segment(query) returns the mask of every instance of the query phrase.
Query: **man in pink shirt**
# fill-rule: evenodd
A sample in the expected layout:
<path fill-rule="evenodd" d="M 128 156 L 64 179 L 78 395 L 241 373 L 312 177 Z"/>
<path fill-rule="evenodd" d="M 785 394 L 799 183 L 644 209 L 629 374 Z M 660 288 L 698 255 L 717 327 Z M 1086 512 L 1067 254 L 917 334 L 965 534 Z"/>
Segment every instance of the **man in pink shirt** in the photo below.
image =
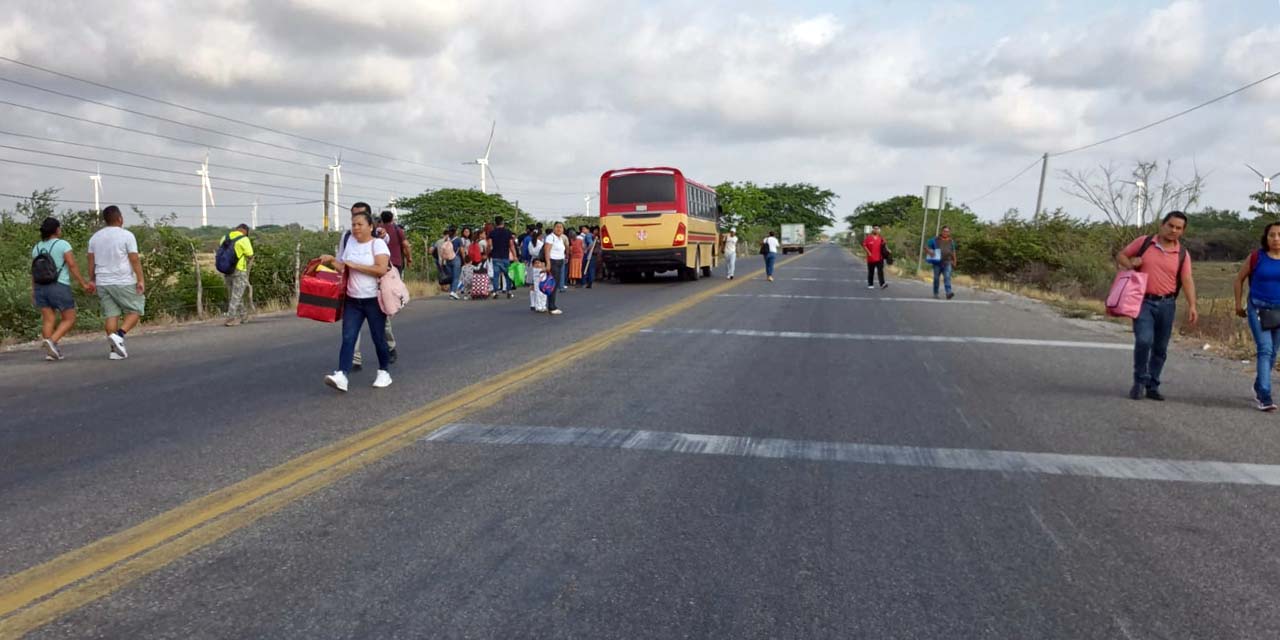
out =
<path fill-rule="evenodd" d="M 1197 298 L 1191 270 L 1191 261 L 1179 240 L 1185 230 L 1187 218 L 1181 211 L 1174 211 L 1164 216 L 1158 235 L 1139 237 L 1123 249 L 1115 258 L 1121 270 L 1134 270 L 1147 274 L 1148 282 L 1141 311 L 1133 324 L 1135 338 L 1134 359 L 1134 382 L 1129 394 L 1130 399 L 1139 400 L 1145 391 L 1146 397 L 1158 401 L 1165 400 L 1159 390 L 1161 373 L 1167 357 L 1167 350 L 1176 313 L 1176 300 L 1180 291 L 1185 290 L 1189 305 L 1188 320 L 1193 326 L 1198 321 Z"/>

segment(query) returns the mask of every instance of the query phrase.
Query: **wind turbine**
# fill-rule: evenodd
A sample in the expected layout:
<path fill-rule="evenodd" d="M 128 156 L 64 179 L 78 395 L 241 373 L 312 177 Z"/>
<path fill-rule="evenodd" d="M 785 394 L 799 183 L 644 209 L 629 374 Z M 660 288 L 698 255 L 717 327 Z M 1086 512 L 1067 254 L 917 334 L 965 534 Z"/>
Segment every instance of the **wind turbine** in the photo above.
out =
<path fill-rule="evenodd" d="M 101 184 L 100 165 L 98 165 L 98 169 L 94 175 L 90 175 L 89 177 L 93 184 L 94 194 L 94 209 L 95 213 L 100 213 L 100 194 Z"/>
<path fill-rule="evenodd" d="M 585 211 L 584 211 L 586 216 L 591 217 L 591 208 L 590 204 L 593 196 L 590 193 L 584 196 Z"/>
<path fill-rule="evenodd" d="M 1146 225 L 1146 217 L 1148 201 L 1146 197 L 1146 185 L 1143 180 L 1139 179 L 1135 181 L 1120 180 L 1121 183 L 1129 184 L 1136 187 L 1135 197 L 1138 201 L 1140 206 L 1140 214 L 1139 227 Z"/>
<path fill-rule="evenodd" d="M 196 172 L 201 178 L 202 214 L 201 226 L 208 226 L 207 210 L 207 206 L 212 205 L 216 207 L 212 191 L 208 166 L 209 156 L 207 152 L 200 169 Z"/>
<path fill-rule="evenodd" d="M 462 163 L 465 165 L 478 165 L 480 169 L 480 184 L 482 193 L 487 193 L 486 172 L 488 177 L 492 177 L 496 188 L 498 187 L 496 177 L 489 167 L 489 159 L 493 141 L 494 133 L 496 129 L 496 119 L 491 126 L 491 132 L 484 156 L 473 161 Z"/>
<path fill-rule="evenodd" d="M 257 198 L 255 198 L 252 209 L 250 226 L 251 230 L 255 230 L 258 223 L 258 210 L 259 204 Z"/>
<path fill-rule="evenodd" d="M 341 152 L 335 158 L 335 163 L 329 166 L 332 176 L 332 199 L 334 210 L 333 220 L 336 231 L 341 231 L 341 218 L 340 214 L 341 208 L 339 204 L 339 196 L 341 181 Z"/>
<path fill-rule="evenodd" d="M 1271 192 L 1271 181 L 1277 177 L 1280 177 L 1280 173 L 1273 174 L 1270 177 L 1266 176 L 1255 168 L 1246 163 L 1245 166 L 1255 173 L 1262 181 L 1263 185 L 1263 190 L 1266 194 Z M 1264 212 L 1269 213 L 1269 205 L 1265 199 L 1263 203 Z"/>

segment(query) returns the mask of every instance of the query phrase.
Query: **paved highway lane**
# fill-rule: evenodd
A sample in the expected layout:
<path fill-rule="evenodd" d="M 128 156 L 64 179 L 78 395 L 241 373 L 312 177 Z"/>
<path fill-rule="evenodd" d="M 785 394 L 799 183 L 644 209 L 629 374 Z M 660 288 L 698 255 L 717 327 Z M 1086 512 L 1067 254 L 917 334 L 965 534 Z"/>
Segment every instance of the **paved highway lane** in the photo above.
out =
<path fill-rule="evenodd" d="M 595 637 L 1116 637 L 1275 637 L 1280 630 L 1273 535 L 1280 492 L 1275 418 L 1249 410 L 1246 378 L 1225 364 L 1175 354 L 1167 371 L 1169 403 L 1128 401 L 1128 335 L 1059 318 L 1003 297 L 963 291 L 953 303 L 932 303 L 927 285 L 896 281 L 885 291 L 867 291 L 853 257 L 824 246 L 780 268 L 778 282 L 750 280 L 523 383 L 505 398 L 419 436 L 409 444 L 40 628 L 31 637 Z M 238 389 L 259 417 L 239 429 L 207 416 L 217 399 L 165 380 L 191 368 L 172 357 L 139 365 L 156 389 L 157 414 L 137 407 L 131 421 L 90 423 L 94 408 L 67 402 L 48 441 L 6 426 L 3 437 L 24 448 L 5 463 L 5 571 L 19 569 L 491 375 L 695 292 L 708 292 L 720 282 L 619 286 L 570 295 L 560 324 L 522 310 L 427 302 L 396 327 L 407 352 L 414 339 L 461 351 L 460 358 L 426 359 L 383 395 L 362 387 L 339 402 L 317 383 L 335 348 L 322 328 L 283 321 L 262 324 L 253 347 L 262 351 L 247 374 L 205 373 L 204 386 Z M 155 352 L 186 347 L 187 363 L 217 362 L 225 333 L 205 328 L 154 337 Z M 505 341 L 499 361 L 479 363 L 465 356 L 485 340 Z M 12 354 L 5 359 L 6 382 L 38 386 L 43 366 L 8 379 Z M 30 394 L 3 400 L 31 421 Z M 462 360 L 461 370 L 439 371 L 441 361 Z M 109 403 L 111 385 L 88 396 Z M 125 508 L 99 504 L 110 494 Z"/>

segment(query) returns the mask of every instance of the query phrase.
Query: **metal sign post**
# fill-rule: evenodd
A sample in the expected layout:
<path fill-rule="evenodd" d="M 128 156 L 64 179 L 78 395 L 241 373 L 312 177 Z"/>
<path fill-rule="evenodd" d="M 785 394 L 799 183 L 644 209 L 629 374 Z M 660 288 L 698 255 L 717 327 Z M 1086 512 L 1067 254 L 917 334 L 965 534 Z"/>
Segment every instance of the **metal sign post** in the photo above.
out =
<path fill-rule="evenodd" d="M 937 224 L 940 229 L 942 210 L 944 205 L 946 188 L 941 186 L 927 185 L 922 203 L 923 205 L 923 214 L 920 247 L 918 257 L 917 272 L 923 269 L 923 258 L 925 247 L 925 236 L 927 232 L 927 228 L 928 214 L 930 209 L 934 209 L 938 211 L 938 220 Z"/>

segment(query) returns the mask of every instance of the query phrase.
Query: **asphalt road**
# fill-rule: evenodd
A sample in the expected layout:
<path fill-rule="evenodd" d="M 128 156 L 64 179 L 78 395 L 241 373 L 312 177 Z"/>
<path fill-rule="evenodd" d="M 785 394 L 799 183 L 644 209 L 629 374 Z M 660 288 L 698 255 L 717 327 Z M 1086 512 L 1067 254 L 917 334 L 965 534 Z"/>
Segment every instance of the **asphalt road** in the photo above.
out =
<path fill-rule="evenodd" d="M 1033 304 L 962 289 L 955 302 L 934 302 L 924 284 L 893 281 L 889 290 L 866 290 L 862 265 L 836 247 L 820 247 L 780 267 L 776 283 L 753 278 L 651 326 L 529 379 L 493 404 L 460 409 L 455 422 L 33 631 L 32 638 L 1267 638 L 1280 637 L 1280 561 L 1275 542 L 1280 510 L 1276 467 L 1197 466 L 1187 461 L 1280 465 L 1279 418 L 1250 410 L 1249 379 L 1238 366 L 1176 352 L 1165 371 L 1167 403 L 1128 401 L 1129 337 L 1110 326 L 1064 320 Z M 351 392 L 341 396 L 320 383 L 337 358 L 337 328 L 283 316 L 233 330 L 206 325 L 132 338 L 130 360 L 110 363 L 98 342 L 70 346 L 68 361 L 49 365 L 29 351 L 0 355 L 0 573 L 15 574 L 314 450 L 722 284 L 719 280 L 605 286 L 564 294 L 561 318 L 532 314 L 522 300 L 466 303 L 435 299 L 415 303 L 394 321 L 401 352 L 391 389 L 371 390 L 372 371 L 354 375 Z M 740 273 L 759 267 L 744 257 Z"/>

